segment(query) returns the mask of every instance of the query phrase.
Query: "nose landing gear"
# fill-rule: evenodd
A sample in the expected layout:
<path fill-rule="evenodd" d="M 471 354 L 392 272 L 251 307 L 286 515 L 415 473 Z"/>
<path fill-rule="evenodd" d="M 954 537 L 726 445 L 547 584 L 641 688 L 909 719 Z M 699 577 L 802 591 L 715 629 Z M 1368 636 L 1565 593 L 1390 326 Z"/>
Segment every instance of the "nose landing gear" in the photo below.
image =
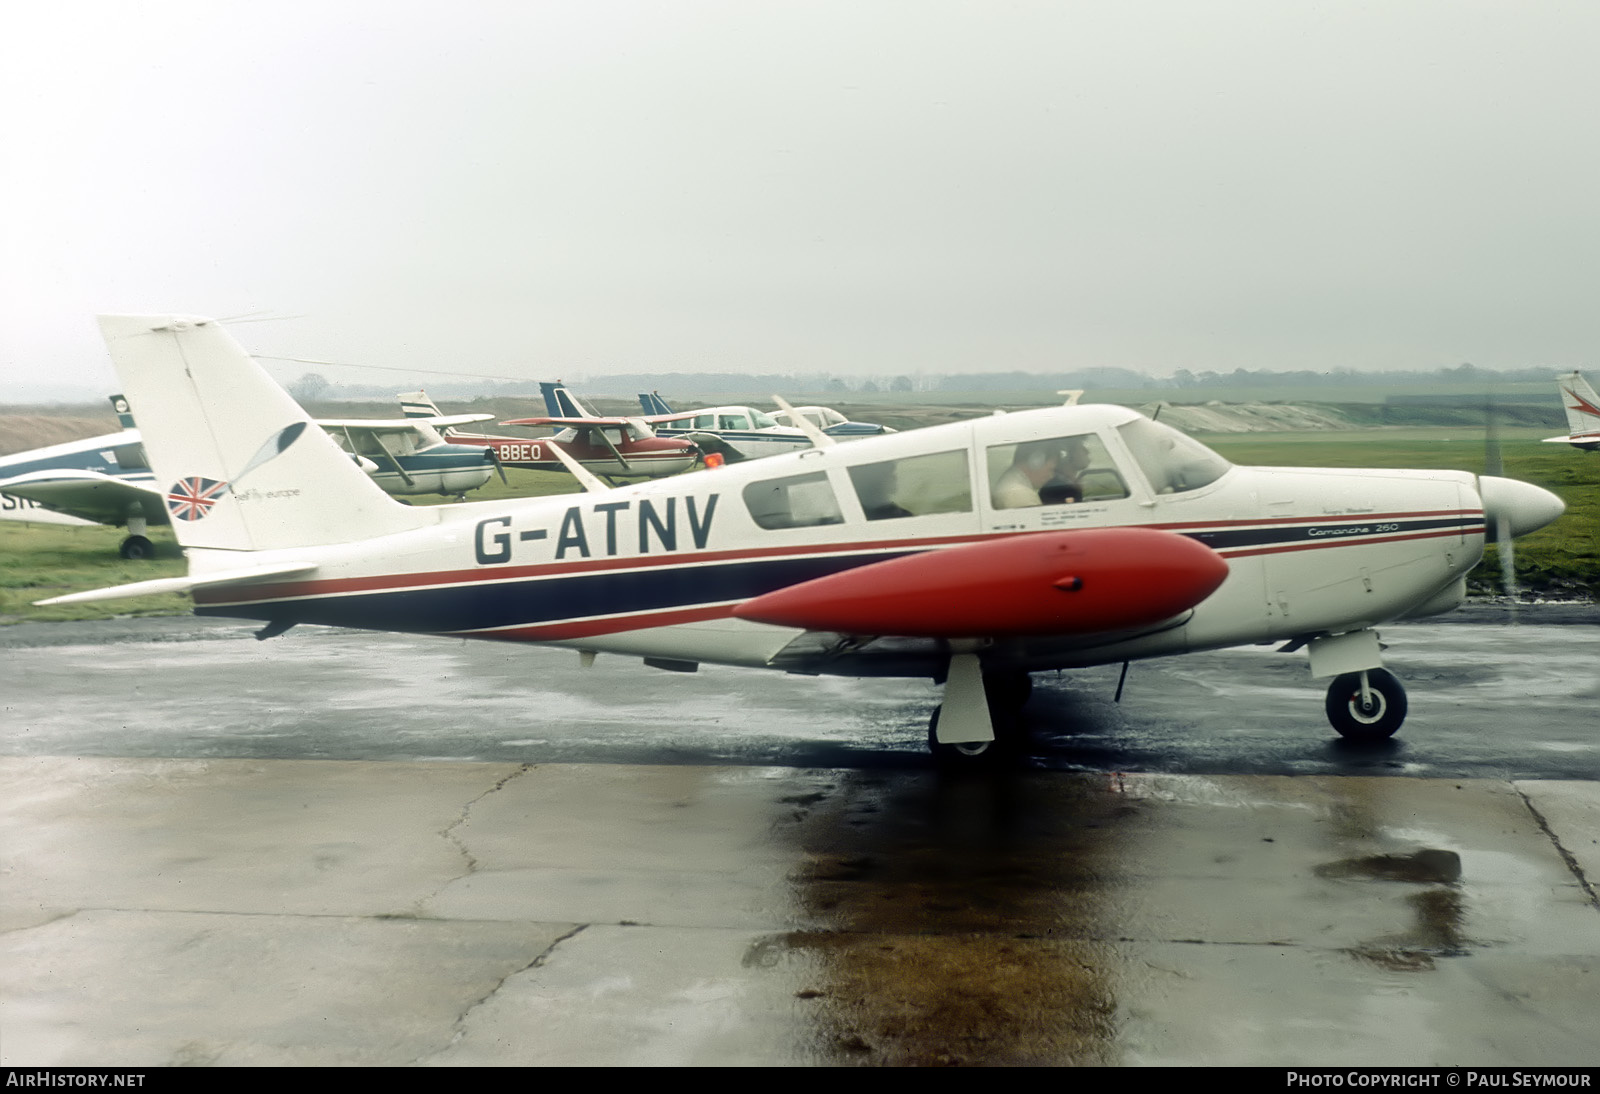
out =
<path fill-rule="evenodd" d="M 1369 742 L 1384 740 L 1394 735 L 1404 721 L 1407 713 L 1407 700 L 1404 688 L 1399 679 L 1386 669 L 1376 668 L 1370 670 L 1342 674 L 1334 679 L 1327 692 L 1325 708 L 1330 723 L 1340 735 L 1352 741 Z"/>

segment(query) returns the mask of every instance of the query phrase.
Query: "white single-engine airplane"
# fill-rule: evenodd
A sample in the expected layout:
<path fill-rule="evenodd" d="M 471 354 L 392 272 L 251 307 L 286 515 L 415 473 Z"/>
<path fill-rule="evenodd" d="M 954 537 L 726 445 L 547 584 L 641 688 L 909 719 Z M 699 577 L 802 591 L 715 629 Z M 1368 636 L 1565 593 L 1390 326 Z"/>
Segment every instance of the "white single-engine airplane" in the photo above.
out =
<path fill-rule="evenodd" d="M 128 534 L 118 547 L 124 559 L 149 559 L 156 549 L 147 534 L 150 527 L 168 523 L 164 494 L 147 464 L 139 433 L 123 395 L 109 397 L 123 429 L 119 432 L 57 444 L 0 458 L 0 519 L 85 525 L 104 524 L 128 528 Z"/>
<path fill-rule="evenodd" d="M 812 674 L 929 676 L 945 686 L 929 732 L 936 755 L 965 762 L 1008 753 L 1018 739 L 1029 673 L 1272 641 L 1308 649 L 1313 676 L 1333 677 L 1325 709 L 1339 733 L 1364 739 L 1390 736 L 1406 715 L 1404 689 L 1381 665 L 1376 625 L 1445 611 L 1462 602 L 1465 575 L 1481 557 L 1487 516 L 1522 534 L 1553 521 L 1564 509 L 1556 495 L 1516 480 L 1447 471 L 1358 471 L 1235 467 L 1198 442 L 1129 410 L 1107 406 L 1058 407 L 958 422 L 586 494 L 411 509 L 386 497 L 212 319 L 116 316 L 99 320 L 160 481 L 208 499 L 174 526 L 189 558 L 189 575 L 58 597 L 46 604 L 192 589 L 197 613 L 264 620 L 263 638 L 306 623 L 544 644 L 634 656 L 660 668 L 687 670 L 704 661 Z"/>
<path fill-rule="evenodd" d="M 493 450 L 481 446 L 450 443 L 439 431 L 494 418 L 489 414 L 434 415 L 424 417 L 407 416 L 399 419 L 317 419 L 317 424 L 329 432 L 386 493 L 397 495 L 436 494 L 461 497 L 488 482 L 497 469 L 504 480 Z"/>
<path fill-rule="evenodd" d="M 1566 443 L 1584 451 L 1600 450 L 1600 397 L 1577 370 L 1557 377 L 1558 388 L 1569 423 L 1569 435 L 1543 439 L 1548 443 Z"/>

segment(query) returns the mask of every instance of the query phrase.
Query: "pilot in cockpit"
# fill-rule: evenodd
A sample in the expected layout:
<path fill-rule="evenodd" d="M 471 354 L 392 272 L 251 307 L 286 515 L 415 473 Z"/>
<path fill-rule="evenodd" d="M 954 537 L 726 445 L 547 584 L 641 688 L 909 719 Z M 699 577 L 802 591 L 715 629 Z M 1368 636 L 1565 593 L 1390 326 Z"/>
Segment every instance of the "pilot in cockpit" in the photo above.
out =
<path fill-rule="evenodd" d="M 1011 466 L 996 481 L 991 495 L 995 509 L 1020 508 L 1080 501 L 1083 495 L 1079 477 L 1090 464 L 1088 448 L 1080 437 L 1029 442 L 1017 446 Z"/>

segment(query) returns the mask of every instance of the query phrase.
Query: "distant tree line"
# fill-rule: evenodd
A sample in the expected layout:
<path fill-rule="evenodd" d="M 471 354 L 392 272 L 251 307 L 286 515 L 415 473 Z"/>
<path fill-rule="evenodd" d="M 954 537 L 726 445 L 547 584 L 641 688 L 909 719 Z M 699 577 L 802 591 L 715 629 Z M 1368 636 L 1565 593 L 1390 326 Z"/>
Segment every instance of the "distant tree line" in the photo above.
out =
<path fill-rule="evenodd" d="M 669 398 L 708 393 L 765 397 L 776 391 L 798 396 L 809 394 L 1030 391 L 1072 389 L 1127 389 L 1196 390 L 1243 386 L 1297 389 L 1334 386 L 1424 384 L 1480 391 L 1495 384 L 1549 380 L 1564 368 L 1541 366 L 1498 371 L 1465 363 L 1451 368 L 1373 372 L 1350 369 L 1285 371 L 1236 369 L 1230 372 L 1178 370 L 1164 376 L 1153 376 L 1122 368 L 1098 367 L 1056 372 L 1021 372 L 891 375 L 847 378 L 825 373 L 763 373 L 699 372 L 611 374 L 571 379 L 578 395 L 629 398 L 636 393 L 659 390 Z M 445 378 L 422 385 L 440 403 L 481 398 L 539 398 L 538 378 L 519 383 L 464 378 L 458 380 Z M 392 399 L 403 384 L 333 384 L 319 373 L 307 373 L 289 386 L 301 401 Z"/>

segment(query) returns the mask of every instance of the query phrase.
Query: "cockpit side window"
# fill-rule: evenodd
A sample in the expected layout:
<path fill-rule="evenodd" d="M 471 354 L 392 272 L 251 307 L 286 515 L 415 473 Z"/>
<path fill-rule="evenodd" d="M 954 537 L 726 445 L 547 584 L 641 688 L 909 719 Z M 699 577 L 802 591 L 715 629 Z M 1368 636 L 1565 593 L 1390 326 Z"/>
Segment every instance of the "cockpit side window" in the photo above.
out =
<path fill-rule="evenodd" d="M 743 498 L 753 520 L 760 527 L 768 530 L 798 528 L 842 523 L 843 516 L 825 473 L 816 473 L 754 482 L 744 488 Z"/>
<path fill-rule="evenodd" d="M 757 429 L 767 429 L 777 427 L 779 423 L 771 416 L 763 412 L 757 410 L 752 412 L 754 420 L 754 427 Z"/>
<path fill-rule="evenodd" d="M 1127 484 L 1098 435 L 1091 433 L 988 447 L 987 468 L 993 509 L 1012 509 L 1077 502 L 1120 499 L 1128 496 Z"/>
<path fill-rule="evenodd" d="M 1228 461 L 1201 443 L 1169 426 L 1146 418 L 1138 418 L 1119 427 L 1119 432 L 1156 494 L 1183 493 L 1211 484 L 1228 472 L 1232 466 Z"/>
<path fill-rule="evenodd" d="M 867 520 L 878 520 L 934 514 L 971 512 L 972 504 L 967 451 L 957 450 L 851 467 L 848 472 Z"/>

